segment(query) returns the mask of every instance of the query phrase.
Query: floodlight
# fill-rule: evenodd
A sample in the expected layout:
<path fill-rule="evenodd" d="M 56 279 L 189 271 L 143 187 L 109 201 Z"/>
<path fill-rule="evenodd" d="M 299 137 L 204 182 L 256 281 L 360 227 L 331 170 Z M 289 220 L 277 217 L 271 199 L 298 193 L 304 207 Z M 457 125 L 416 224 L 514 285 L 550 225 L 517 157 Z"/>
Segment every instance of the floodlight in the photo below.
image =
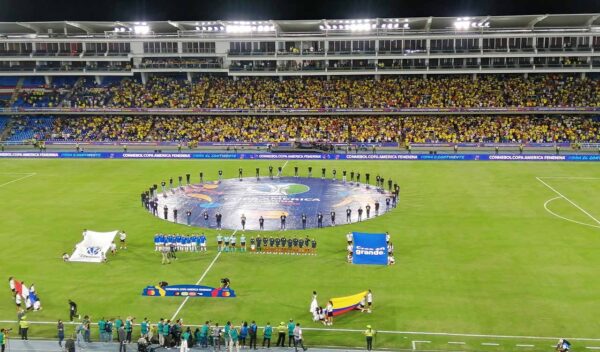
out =
<path fill-rule="evenodd" d="M 135 25 L 134 28 L 134 32 L 137 34 L 143 34 L 141 35 L 147 34 L 151 31 L 150 30 L 149 26 L 145 25 Z"/>

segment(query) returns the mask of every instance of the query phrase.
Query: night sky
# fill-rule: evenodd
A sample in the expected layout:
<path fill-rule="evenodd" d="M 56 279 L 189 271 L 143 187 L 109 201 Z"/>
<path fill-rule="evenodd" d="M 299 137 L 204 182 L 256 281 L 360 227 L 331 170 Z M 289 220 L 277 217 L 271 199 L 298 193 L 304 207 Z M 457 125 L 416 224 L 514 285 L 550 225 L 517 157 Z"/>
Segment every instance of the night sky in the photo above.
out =
<path fill-rule="evenodd" d="M 0 0 L 0 21 L 50 21 L 71 20 L 110 21 L 193 20 L 224 20 L 297 19 L 399 17 L 444 16 L 542 14 L 551 13 L 600 13 L 600 0 L 464 0 L 454 1 L 408 0 L 308 0 L 301 1 L 289 0 L 163 0 L 25 0 Z"/>

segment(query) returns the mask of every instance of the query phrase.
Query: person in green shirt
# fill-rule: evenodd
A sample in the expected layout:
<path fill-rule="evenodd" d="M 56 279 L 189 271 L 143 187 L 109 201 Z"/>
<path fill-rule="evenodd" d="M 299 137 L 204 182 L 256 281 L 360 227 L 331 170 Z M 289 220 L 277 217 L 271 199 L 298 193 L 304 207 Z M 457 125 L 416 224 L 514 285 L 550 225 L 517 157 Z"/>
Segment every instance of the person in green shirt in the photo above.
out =
<path fill-rule="evenodd" d="M 99 332 L 99 337 L 101 342 L 106 342 L 106 323 L 103 316 L 103 318 L 100 319 L 97 324 Z"/>
<path fill-rule="evenodd" d="M 161 331 L 161 333 L 163 337 L 163 345 L 164 347 L 168 347 L 168 338 L 170 331 L 170 325 L 171 321 L 169 320 L 167 320 L 163 325 L 163 327 Z"/>
<path fill-rule="evenodd" d="M 229 342 L 231 351 L 233 351 L 234 346 L 236 350 L 234 351 L 239 352 L 239 345 L 240 347 L 239 340 L 239 334 L 236 328 L 232 325 L 229 330 Z"/>
<path fill-rule="evenodd" d="M 163 346 L 164 344 L 164 337 L 162 333 L 163 330 L 164 320 L 162 317 L 159 322 L 157 324 L 157 332 L 159 341 L 159 345 Z"/>
<path fill-rule="evenodd" d="M 295 324 L 293 323 L 293 319 L 290 319 L 290 320 L 287 326 L 288 332 L 288 347 L 291 347 L 294 341 L 294 334 Z"/>
<path fill-rule="evenodd" d="M 201 337 L 200 342 L 202 348 L 207 348 L 208 346 L 208 339 L 207 339 L 209 331 L 209 323 L 207 320 L 204 325 L 201 327 L 201 331 L 200 336 Z"/>
<path fill-rule="evenodd" d="M 230 337 L 229 333 L 231 328 L 231 323 L 232 322 L 228 321 L 225 326 L 223 331 L 225 344 L 225 350 L 229 351 L 230 341 Z"/>
<path fill-rule="evenodd" d="M 149 323 L 147 318 L 144 318 L 144 319 L 140 325 L 140 328 L 141 336 L 147 339 L 148 339 L 149 327 Z"/>
<path fill-rule="evenodd" d="M 6 336 L 5 329 L 1 329 L 0 332 L 0 350 L 3 352 L 5 351 L 6 341 Z"/>
<path fill-rule="evenodd" d="M 122 325 L 123 327 L 123 322 L 120 317 L 117 317 L 116 321 L 115 319 L 115 329 L 118 330 Z"/>
<path fill-rule="evenodd" d="M 129 345 L 131 343 L 133 326 L 133 318 L 129 317 L 127 317 L 125 323 L 125 327 L 124 327 L 126 334 L 126 341 Z"/>
<path fill-rule="evenodd" d="M 264 328 L 263 339 L 262 346 L 265 347 L 265 344 L 267 344 L 267 349 L 270 349 L 270 343 L 272 335 L 273 328 L 270 326 L 270 322 L 268 322 Z"/>

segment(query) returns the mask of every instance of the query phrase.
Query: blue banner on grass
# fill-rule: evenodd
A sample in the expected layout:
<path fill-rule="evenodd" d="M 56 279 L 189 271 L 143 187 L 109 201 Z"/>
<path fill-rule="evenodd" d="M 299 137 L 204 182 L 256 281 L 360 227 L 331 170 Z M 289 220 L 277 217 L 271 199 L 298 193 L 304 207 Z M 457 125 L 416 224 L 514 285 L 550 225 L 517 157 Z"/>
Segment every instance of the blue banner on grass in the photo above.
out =
<path fill-rule="evenodd" d="M 352 264 L 359 264 L 387 265 L 387 251 L 386 234 L 377 234 L 353 232 L 353 253 Z"/>

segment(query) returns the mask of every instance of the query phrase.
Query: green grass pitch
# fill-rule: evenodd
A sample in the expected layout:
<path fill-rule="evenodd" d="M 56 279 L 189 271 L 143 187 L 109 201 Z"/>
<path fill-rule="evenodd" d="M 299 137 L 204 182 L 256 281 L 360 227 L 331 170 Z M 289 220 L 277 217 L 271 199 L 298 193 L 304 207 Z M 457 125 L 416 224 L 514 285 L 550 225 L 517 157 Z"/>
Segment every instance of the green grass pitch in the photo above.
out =
<path fill-rule="evenodd" d="M 374 313 L 351 312 L 336 319 L 333 328 L 363 329 L 368 323 L 378 330 L 468 333 L 498 335 L 559 336 L 599 338 L 600 242 L 600 220 L 600 163 L 416 162 L 289 161 L 283 173 L 290 176 L 297 165 L 305 175 L 307 167 L 368 172 L 397 180 L 403 190 L 397 210 L 363 223 L 306 231 L 319 239 L 318 256 L 283 256 L 222 253 L 201 283 L 216 287 L 221 277 L 229 277 L 239 297 L 232 299 L 189 299 L 178 316 L 188 323 L 256 320 L 259 325 L 295 319 L 307 327 L 324 327 L 312 322 L 308 312 L 312 290 L 317 290 L 323 306 L 327 298 L 352 294 L 370 288 L 374 293 Z M 195 283 L 215 257 L 215 231 L 207 230 L 209 249 L 208 254 L 185 253 L 173 264 L 160 266 L 160 255 L 153 251 L 153 235 L 157 232 L 192 233 L 195 229 L 166 222 L 148 214 L 140 205 L 139 192 L 167 177 L 203 171 L 206 179 L 217 179 L 217 169 L 222 168 L 226 177 L 236 177 L 238 166 L 248 170 L 284 165 L 284 161 L 59 160 L 0 160 L 0 271 L 5 281 L 10 276 L 35 284 L 45 309 L 28 314 L 30 321 L 53 321 L 68 318 L 67 299 L 76 300 L 81 314 L 90 314 L 93 320 L 108 317 L 171 318 L 183 299 L 141 297 L 142 287 L 163 280 L 173 283 Z M 345 233 L 352 230 L 371 232 L 389 231 L 395 246 L 397 265 L 390 267 L 354 266 L 345 263 Z M 99 231 L 126 229 L 129 249 L 118 253 L 105 264 L 63 263 L 60 256 L 80 240 L 83 227 Z M 394 334 L 379 334 L 375 347 L 410 348 L 413 340 L 429 340 L 428 348 L 481 349 L 481 343 L 492 340 L 504 344 L 527 343 L 527 340 Z M 307 344 L 362 346 L 360 333 L 332 331 L 305 331 Z M 0 320 L 16 320 L 15 307 L 6 281 L 0 293 Z M 53 337 L 54 327 L 34 325 L 29 335 Z M 559 195 L 539 181 L 536 176 L 581 208 L 577 208 L 562 197 L 543 205 Z M 549 347 L 553 341 L 536 341 L 535 345 Z M 466 345 L 449 345 L 448 341 L 465 341 Z M 494 351 L 502 347 L 488 346 L 485 350 Z"/>

